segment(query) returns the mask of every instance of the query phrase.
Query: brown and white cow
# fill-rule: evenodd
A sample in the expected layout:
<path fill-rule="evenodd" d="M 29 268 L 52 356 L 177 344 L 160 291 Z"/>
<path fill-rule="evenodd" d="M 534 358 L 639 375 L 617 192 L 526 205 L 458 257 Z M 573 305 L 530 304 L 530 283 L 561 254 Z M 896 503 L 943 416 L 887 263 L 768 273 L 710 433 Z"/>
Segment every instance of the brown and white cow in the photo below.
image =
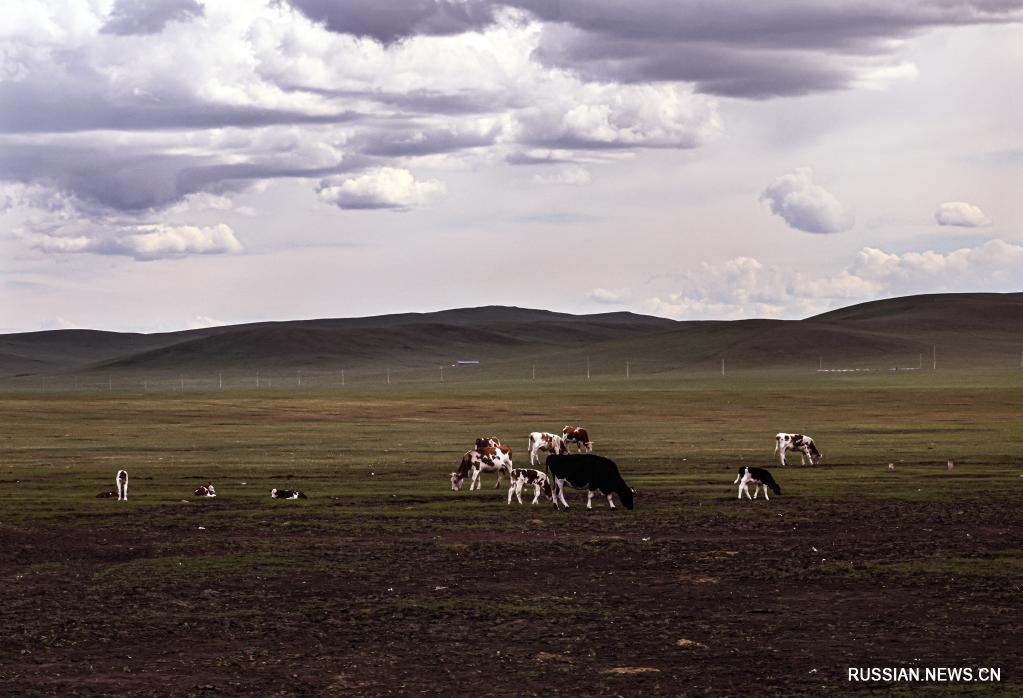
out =
<path fill-rule="evenodd" d="M 491 436 L 489 437 L 480 437 L 476 439 L 475 445 L 474 449 L 478 451 L 487 448 L 495 448 L 501 445 L 500 440 L 496 437 Z"/>
<path fill-rule="evenodd" d="M 524 487 L 530 484 L 534 489 L 534 497 L 532 501 L 533 505 L 537 504 L 542 493 L 548 498 L 553 497 L 552 490 L 545 472 L 534 469 L 516 468 L 511 471 L 511 485 L 508 492 L 508 502 L 510 506 L 513 494 L 521 505 L 523 503 L 521 493 Z"/>
<path fill-rule="evenodd" d="M 811 464 L 816 465 L 821 462 L 823 455 L 818 449 L 811 437 L 799 434 L 777 433 L 775 453 L 780 453 L 780 464 L 785 467 L 786 463 L 785 453 L 788 449 L 800 452 L 801 465 L 805 465 L 807 456 L 810 460 Z"/>
<path fill-rule="evenodd" d="M 207 485 L 198 487 L 194 492 L 194 496 L 199 497 L 217 497 L 215 489 L 211 482 L 208 482 Z"/>
<path fill-rule="evenodd" d="M 128 501 L 128 475 L 127 471 L 122 469 L 118 471 L 115 481 L 119 501 Z"/>
<path fill-rule="evenodd" d="M 567 446 L 562 438 L 558 435 L 546 432 L 533 432 L 529 435 L 528 442 L 528 447 L 530 458 L 530 464 L 535 466 L 540 465 L 539 452 L 544 451 L 552 455 L 560 455 L 569 453 Z"/>
<path fill-rule="evenodd" d="M 585 428 L 566 425 L 563 429 L 562 437 L 566 447 L 571 443 L 575 443 L 578 447 L 580 452 L 592 453 L 593 445 Z"/>
<path fill-rule="evenodd" d="M 490 447 L 482 449 L 474 449 L 465 453 L 457 470 L 451 473 L 451 482 L 452 490 L 458 491 L 465 480 L 470 479 L 470 491 L 482 488 L 481 473 L 486 472 L 497 472 L 496 488 L 500 486 L 504 472 L 510 475 L 513 468 L 511 447 L 504 445 L 496 447 Z"/>

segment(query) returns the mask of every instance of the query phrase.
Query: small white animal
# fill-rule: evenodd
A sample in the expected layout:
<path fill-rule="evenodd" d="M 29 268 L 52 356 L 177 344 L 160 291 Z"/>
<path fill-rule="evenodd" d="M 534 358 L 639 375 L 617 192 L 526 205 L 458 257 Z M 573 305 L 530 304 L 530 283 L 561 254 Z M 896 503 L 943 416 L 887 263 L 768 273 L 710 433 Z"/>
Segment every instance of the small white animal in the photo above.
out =
<path fill-rule="evenodd" d="M 115 480 L 119 501 L 128 501 L 128 475 L 127 471 L 122 469 L 118 471 Z"/>

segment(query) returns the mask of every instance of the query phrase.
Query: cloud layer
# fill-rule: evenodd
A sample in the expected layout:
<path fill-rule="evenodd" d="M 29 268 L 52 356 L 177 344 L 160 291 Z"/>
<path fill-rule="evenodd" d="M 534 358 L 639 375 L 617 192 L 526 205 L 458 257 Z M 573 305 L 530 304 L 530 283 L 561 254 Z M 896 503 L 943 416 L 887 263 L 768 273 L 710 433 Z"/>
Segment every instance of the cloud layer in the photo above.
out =
<path fill-rule="evenodd" d="M 717 264 L 704 263 L 693 271 L 668 277 L 662 282 L 671 289 L 648 300 L 644 306 L 650 312 L 680 319 L 729 319 L 751 317 L 804 317 L 840 306 L 871 299 L 921 293 L 976 291 L 1018 291 L 1018 272 L 1023 266 L 1023 245 L 996 239 L 974 247 L 965 247 L 945 253 L 933 251 L 893 254 L 874 247 L 863 247 L 841 272 L 824 277 L 787 267 L 766 265 L 753 258 L 739 257 Z"/>
<path fill-rule="evenodd" d="M 552 166 L 550 172 L 530 172 L 529 182 L 587 185 L 592 169 L 639 150 L 700 148 L 723 133 L 718 96 L 765 98 L 878 86 L 914 76 L 914 68 L 900 49 L 900 41 L 935 28 L 1023 20 L 1017 2 L 822 2 L 797 0 L 779 5 L 658 1 L 571 3 L 552 0 L 343 0 L 241 0 L 225 3 L 190 0 L 118 0 L 112 3 L 41 1 L 6 7 L 0 80 L 0 180 L 38 189 L 22 233 L 69 240 L 37 249 L 72 249 L 82 233 L 72 220 L 112 228 L 104 240 L 119 239 L 126 227 L 152 225 L 191 196 L 231 197 L 256 185 L 296 180 L 337 208 L 409 210 L 433 201 L 446 184 L 421 172 L 444 159 L 469 167 Z M 792 226 L 810 232 L 834 232 L 851 226 L 851 213 L 799 170 L 764 193 L 772 208 Z M 174 224 L 209 227 L 210 221 L 178 220 Z"/>

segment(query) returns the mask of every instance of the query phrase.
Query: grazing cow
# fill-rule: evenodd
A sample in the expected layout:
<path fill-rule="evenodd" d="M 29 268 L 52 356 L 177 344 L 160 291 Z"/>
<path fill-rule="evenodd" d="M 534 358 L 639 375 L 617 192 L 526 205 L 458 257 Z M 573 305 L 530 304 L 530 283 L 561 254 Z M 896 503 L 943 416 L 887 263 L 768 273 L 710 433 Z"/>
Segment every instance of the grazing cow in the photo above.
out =
<path fill-rule="evenodd" d="M 568 444 L 573 443 L 577 444 L 580 453 L 584 452 L 592 453 L 593 445 L 589 438 L 587 430 L 585 428 L 566 425 L 563 429 L 562 437 L 567 449 Z"/>
<path fill-rule="evenodd" d="M 569 453 L 567 446 L 562 438 L 555 434 L 544 432 L 533 432 L 529 435 L 528 442 L 528 449 L 530 457 L 530 464 L 535 466 L 540 464 L 538 452 L 544 451 L 552 455 L 560 455 Z"/>
<path fill-rule="evenodd" d="M 537 504 L 542 493 L 547 497 L 552 497 L 552 491 L 547 477 L 544 472 L 534 469 L 515 468 L 510 472 L 511 484 L 508 493 L 508 502 L 510 506 L 513 495 L 518 499 L 519 504 L 522 504 L 521 492 L 526 485 L 532 485 L 534 489 L 534 497 L 531 504 Z"/>
<path fill-rule="evenodd" d="M 739 484 L 738 498 L 741 499 L 744 490 L 748 499 L 756 499 L 762 486 L 764 487 L 765 499 L 769 500 L 768 489 L 774 491 L 777 495 L 781 495 L 781 489 L 769 471 L 765 469 L 747 466 L 740 466 L 737 477 L 733 484 Z M 754 494 L 751 498 L 747 486 L 751 483 L 757 485 Z"/>
<path fill-rule="evenodd" d="M 587 508 L 591 510 L 593 495 L 598 492 L 607 497 L 610 509 L 615 509 L 613 495 L 617 494 L 622 504 L 631 511 L 634 507 L 635 490 L 628 486 L 621 476 L 617 465 L 612 461 L 604 457 L 591 454 L 573 454 L 559 455 L 547 456 L 546 464 L 552 483 L 552 499 L 556 508 L 559 508 L 558 499 L 565 508 L 570 508 L 564 497 L 564 487 L 566 483 L 576 488 L 584 488 L 588 490 Z"/>
<path fill-rule="evenodd" d="M 307 499 L 307 496 L 303 492 L 275 488 L 271 490 L 271 498 L 278 499 Z"/>
<path fill-rule="evenodd" d="M 495 448 L 501 445 L 500 440 L 496 437 L 480 437 L 476 439 L 475 446 L 475 450 L 479 451 L 486 448 Z"/>
<path fill-rule="evenodd" d="M 118 471 L 115 481 L 119 501 L 127 501 L 128 497 L 128 475 L 127 471 L 122 469 Z"/>
<path fill-rule="evenodd" d="M 482 488 L 481 472 L 497 472 L 496 488 L 500 486 L 504 472 L 510 474 L 513 467 L 512 458 L 512 448 L 506 445 L 496 447 L 488 447 L 480 450 L 475 449 L 465 453 L 457 471 L 451 473 L 451 482 L 452 490 L 458 491 L 465 480 L 470 479 L 470 491 Z"/>
<path fill-rule="evenodd" d="M 788 449 L 800 452 L 801 465 L 805 465 L 806 457 L 809 457 L 811 464 L 816 465 L 820 463 L 823 457 L 822 453 L 818 450 L 812 438 L 801 434 L 778 433 L 776 436 L 776 442 L 775 453 L 780 453 L 780 462 L 782 466 L 786 466 L 786 461 L 785 454 Z"/>
<path fill-rule="evenodd" d="M 206 486 L 201 486 L 194 491 L 194 495 L 197 497 L 216 497 L 215 488 L 210 481 Z"/>

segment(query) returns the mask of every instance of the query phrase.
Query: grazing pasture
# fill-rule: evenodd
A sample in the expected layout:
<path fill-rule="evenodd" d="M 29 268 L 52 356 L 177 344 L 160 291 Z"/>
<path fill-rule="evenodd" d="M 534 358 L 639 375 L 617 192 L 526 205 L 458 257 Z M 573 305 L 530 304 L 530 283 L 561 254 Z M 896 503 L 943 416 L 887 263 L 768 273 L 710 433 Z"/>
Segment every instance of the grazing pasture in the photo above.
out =
<path fill-rule="evenodd" d="M 759 373 L 635 380 L 395 386 L 355 389 L 133 394 L 31 393 L 0 395 L 0 577 L 5 598 L 0 606 L 0 695 L 103 693 L 122 695 L 445 695 L 801 695 L 916 692 L 918 685 L 865 687 L 845 680 L 848 667 L 1001 667 L 1002 683 L 927 687 L 931 695 L 1023 692 L 1023 513 L 1023 372 L 936 372 L 855 375 Z M 484 474 L 482 490 L 451 492 L 450 474 L 478 436 L 494 434 L 513 447 L 516 467 L 527 467 L 526 435 L 585 423 L 600 455 L 612 458 L 637 494 L 635 511 L 609 511 L 600 497 L 585 511 L 586 492 L 566 490 L 572 509 L 507 504 L 507 484 L 495 491 L 493 474 Z M 811 432 L 826 458 L 819 466 L 779 466 L 772 451 L 778 431 Z M 742 463 L 770 468 L 784 495 L 738 502 L 733 481 Z M 131 474 L 131 500 L 98 499 L 120 468 Z M 274 487 L 304 491 L 308 500 L 270 500 Z M 217 498 L 196 498 L 195 488 L 215 481 Z"/>

